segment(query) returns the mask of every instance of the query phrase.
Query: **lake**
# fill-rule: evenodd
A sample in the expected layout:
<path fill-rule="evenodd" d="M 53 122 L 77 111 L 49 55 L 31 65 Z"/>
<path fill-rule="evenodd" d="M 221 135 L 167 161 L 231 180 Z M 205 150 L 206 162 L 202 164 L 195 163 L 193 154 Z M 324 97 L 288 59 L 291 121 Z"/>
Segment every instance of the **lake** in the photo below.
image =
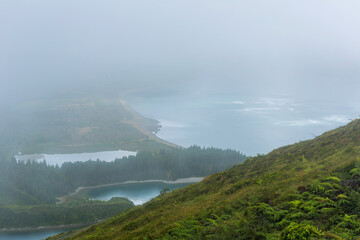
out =
<path fill-rule="evenodd" d="M 22 231 L 18 231 L 0 232 L 0 240 L 36 240 L 45 239 L 48 237 L 64 232 L 77 229 L 78 228 L 64 228 L 60 229 L 58 228 L 56 229 L 44 229 L 34 230 Z"/>
<path fill-rule="evenodd" d="M 92 188 L 88 193 L 89 197 L 96 200 L 109 200 L 113 197 L 126 197 L 136 205 L 140 205 L 146 202 L 159 195 L 161 190 L 167 188 L 173 190 L 178 188 L 182 188 L 192 183 L 200 182 L 203 178 L 189 178 L 187 179 L 180 179 L 176 181 L 166 181 L 156 180 L 133 182 L 128 182 L 116 185 L 113 185 L 96 188 Z"/>
<path fill-rule="evenodd" d="M 106 151 L 90 153 L 86 153 L 64 154 L 42 154 L 16 155 L 15 158 L 17 161 L 21 161 L 34 160 L 40 162 L 44 160 L 48 163 L 47 164 L 55 166 L 56 165 L 61 166 L 65 162 L 79 162 L 77 161 L 84 162 L 90 160 L 99 160 L 103 161 L 110 162 L 123 157 L 128 156 L 135 156 L 136 152 L 120 150 L 115 151 Z"/>
<path fill-rule="evenodd" d="M 159 195 L 161 190 L 168 188 L 171 190 L 182 188 L 190 184 L 198 182 L 202 180 L 202 178 L 195 177 L 193 178 L 179 179 L 175 181 L 150 180 L 146 181 L 131 181 L 112 185 L 95 187 L 88 187 L 82 188 L 76 192 L 78 193 L 86 189 L 88 195 L 91 199 L 102 200 L 109 200 L 113 197 L 125 197 L 134 202 L 135 205 L 140 205 Z M 0 240 L 35 240 L 44 239 L 50 236 L 75 229 L 67 228 L 62 229 L 43 229 L 28 231 L 0 232 Z"/>

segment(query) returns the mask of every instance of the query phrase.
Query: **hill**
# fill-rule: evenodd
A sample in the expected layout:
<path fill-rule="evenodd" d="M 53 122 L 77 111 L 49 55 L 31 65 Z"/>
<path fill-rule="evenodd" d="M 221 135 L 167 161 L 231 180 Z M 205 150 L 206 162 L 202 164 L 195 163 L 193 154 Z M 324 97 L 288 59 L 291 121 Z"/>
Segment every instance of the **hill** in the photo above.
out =
<path fill-rule="evenodd" d="M 85 190 L 80 194 L 71 194 L 81 187 L 91 187 L 130 181 L 138 181 L 159 179 L 164 180 L 175 180 L 180 178 L 199 177 L 207 176 L 213 173 L 221 171 L 244 161 L 246 156 L 234 150 L 225 150 L 213 148 L 202 148 L 193 146 L 188 148 L 178 148 L 160 149 L 150 152 L 141 151 L 135 156 L 124 157 L 111 162 L 99 161 L 91 161 L 70 163 L 64 163 L 61 167 L 49 165 L 45 162 L 27 161 L 0 161 L 0 228 L 25 227 L 51 226 L 67 224 L 91 223 L 114 215 L 133 206 L 131 201 L 92 201 Z M 59 196 L 62 200 L 57 203 Z"/>
<path fill-rule="evenodd" d="M 124 101 L 111 99 L 97 98 L 85 98 L 81 99 L 65 99 L 36 102 L 24 102 L 19 104 L 11 109 L 6 110 L 0 121 L 0 138 L 1 156 L 9 158 L 20 152 L 24 154 L 43 153 L 66 153 L 91 152 L 122 149 L 134 151 L 152 149 L 157 147 L 166 148 L 174 145 L 156 137 L 153 133 L 159 131 L 161 126 L 156 120 L 145 118 L 130 108 Z"/>
<path fill-rule="evenodd" d="M 51 239 L 235 239 L 359 239 L 360 235 L 360 121 L 357 119 L 345 126 L 328 132 L 314 139 L 298 143 L 277 149 L 266 155 L 250 158 L 243 163 L 220 173 L 214 174 L 206 178 L 200 183 L 162 195 L 145 204 L 79 232 L 52 237 Z"/>
<path fill-rule="evenodd" d="M 214 148 L 202 148 L 195 146 L 187 148 L 176 148 L 162 149 L 147 152 L 143 151 L 138 152 L 136 156 L 125 157 L 109 162 L 99 160 L 95 161 L 77 162 L 73 163 L 69 162 L 64 163 L 61 167 L 49 165 L 45 162 L 27 161 L 0 161 L 0 204 L 8 205 L 23 205 L 46 204 L 56 203 L 58 197 L 70 194 L 80 187 L 85 187 L 124 182 L 129 181 L 139 181 L 160 179 L 163 180 L 174 180 L 182 178 L 197 177 L 207 176 L 213 173 L 218 172 L 245 161 L 246 156 L 234 150 L 225 150 Z"/>

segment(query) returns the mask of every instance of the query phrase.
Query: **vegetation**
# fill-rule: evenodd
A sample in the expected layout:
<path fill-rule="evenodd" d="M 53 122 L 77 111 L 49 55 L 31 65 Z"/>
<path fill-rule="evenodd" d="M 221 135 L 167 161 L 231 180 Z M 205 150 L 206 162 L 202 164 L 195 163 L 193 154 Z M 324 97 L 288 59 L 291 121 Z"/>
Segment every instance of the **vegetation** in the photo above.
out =
<path fill-rule="evenodd" d="M 201 183 L 191 185 L 183 189 L 164 194 L 141 206 L 133 208 L 125 213 L 115 216 L 104 222 L 69 236 L 67 239 L 210 239 L 360 239 L 360 120 L 355 120 L 346 126 L 326 133 L 312 140 L 302 142 L 275 150 L 267 155 L 254 157 L 221 173 L 214 174 L 204 179 Z M 56 235 L 50 239 L 57 239 Z"/>
<path fill-rule="evenodd" d="M 134 206 L 132 202 L 124 198 L 114 198 L 109 201 L 102 201 L 86 200 L 84 199 L 75 201 L 67 202 L 63 204 L 48 204 L 29 206 L 0 206 L 0 226 L 3 228 L 15 228 L 28 227 L 49 226 L 53 226 L 71 224 L 93 223 L 100 220 L 110 217 L 117 213 L 124 211 Z"/>
<path fill-rule="evenodd" d="M 136 156 L 124 157 L 113 162 L 93 161 L 70 163 L 65 163 L 60 167 L 47 165 L 45 161 L 40 163 L 34 161 L 18 162 L 16 160 L 0 162 L 0 227 L 9 226 L 14 222 L 18 226 L 28 226 L 27 223 L 46 223 L 45 219 L 33 212 L 29 213 L 28 209 L 36 209 L 54 219 L 48 223 L 63 222 L 68 223 L 77 218 L 68 217 L 63 221 L 61 211 L 66 211 L 66 206 L 47 206 L 51 204 L 55 205 L 57 198 L 68 194 L 83 186 L 91 186 L 135 180 L 148 180 L 155 179 L 172 180 L 189 177 L 206 176 L 244 161 L 246 156 L 236 151 L 211 148 L 202 148 L 194 146 L 185 149 L 179 148 L 160 149 L 154 152 L 139 152 Z M 91 209 L 104 207 L 106 212 L 116 206 L 95 202 L 85 202 L 91 206 L 85 208 L 82 202 L 70 211 L 78 212 L 80 216 L 85 214 L 78 211 L 91 211 Z M 81 217 L 78 219 L 88 219 L 101 218 L 106 215 L 99 212 L 86 213 L 88 217 Z M 32 221 L 14 221 L 20 218 L 26 219 L 37 218 Z M 15 219 L 9 222 L 8 219 Z"/>
<path fill-rule="evenodd" d="M 223 150 L 215 148 L 202 148 L 194 146 L 184 149 L 176 149 L 160 150 L 153 152 L 140 152 L 135 156 L 124 157 L 113 162 L 93 161 L 70 163 L 72 162 L 65 163 L 60 167 L 47 165 L 45 161 L 39 163 L 34 161 L 18 162 L 14 160 L 10 162 L 0 162 L 0 203 L 7 204 L 29 204 L 52 203 L 56 203 L 56 198 L 70 193 L 79 187 L 122 182 L 132 180 L 149 180 L 153 179 L 174 180 L 180 178 L 208 176 L 212 173 L 221 171 L 238 163 L 245 161 L 246 156 L 236 151 L 230 150 Z"/>
<path fill-rule="evenodd" d="M 234 150 L 224 150 L 216 148 L 201 148 L 197 146 L 193 146 L 188 148 L 179 148 L 166 150 L 162 149 L 152 152 L 140 152 L 135 156 L 131 156 L 118 159 L 113 162 L 90 161 L 86 162 L 68 163 L 63 164 L 60 170 L 62 175 L 69 180 L 69 184 L 76 186 L 90 186 L 109 183 L 120 182 L 131 180 L 147 180 L 151 179 L 174 180 L 181 178 L 194 177 L 200 177 L 207 176 L 213 173 L 221 171 L 245 161 L 246 156 Z"/>
<path fill-rule="evenodd" d="M 24 154 L 41 153 L 65 153 L 88 152 L 123 149 L 136 151 L 141 150 L 151 150 L 155 148 L 166 148 L 173 145 L 162 140 L 156 137 L 152 132 L 157 132 L 160 126 L 156 120 L 146 118 L 135 112 L 122 101 L 96 98 L 85 98 L 83 99 L 59 100 L 55 101 L 41 102 L 21 103 L 13 109 L 9 109 L 6 115 L 1 117 L 0 124 L 0 156 L 2 160 L 10 158 L 19 152 Z"/>

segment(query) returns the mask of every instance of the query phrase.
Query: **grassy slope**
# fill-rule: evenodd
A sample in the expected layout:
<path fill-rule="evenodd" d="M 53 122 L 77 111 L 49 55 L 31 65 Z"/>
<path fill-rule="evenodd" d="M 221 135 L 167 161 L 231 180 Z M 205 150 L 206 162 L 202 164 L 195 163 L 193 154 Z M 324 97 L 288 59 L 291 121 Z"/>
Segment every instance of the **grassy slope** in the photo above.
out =
<path fill-rule="evenodd" d="M 177 190 L 156 198 L 144 205 L 140 206 L 81 232 L 72 235 L 69 239 L 159 239 L 171 232 L 174 227 L 179 226 L 179 221 L 190 219 L 202 219 L 227 214 L 230 219 L 242 211 L 250 204 L 265 203 L 274 206 L 280 205 L 290 196 L 297 193 L 297 189 L 308 185 L 319 179 L 327 177 L 334 171 L 352 164 L 360 162 L 360 120 L 355 120 L 346 126 L 328 132 L 312 140 L 302 142 L 277 149 L 264 156 L 259 156 L 249 159 L 243 164 L 236 166 L 221 173 L 211 175 L 198 184 L 191 185 L 181 190 Z M 191 234 L 183 238 L 184 239 L 191 239 Z"/>

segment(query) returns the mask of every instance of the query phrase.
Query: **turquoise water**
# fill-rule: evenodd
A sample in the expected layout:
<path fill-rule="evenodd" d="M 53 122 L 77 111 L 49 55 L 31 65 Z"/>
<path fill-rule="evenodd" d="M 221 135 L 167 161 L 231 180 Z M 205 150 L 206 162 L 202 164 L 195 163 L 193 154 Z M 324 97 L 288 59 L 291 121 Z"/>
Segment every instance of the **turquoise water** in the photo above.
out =
<path fill-rule="evenodd" d="M 40 230 L 26 231 L 6 232 L 0 232 L 0 240 L 35 240 L 46 239 L 46 238 L 60 233 L 69 231 L 75 229 L 66 228 L 64 229 L 56 229 Z"/>
<path fill-rule="evenodd" d="M 169 183 L 170 182 L 154 181 L 147 182 L 139 182 L 127 183 L 115 185 L 96 188 L 89 191 L 90 197 L 91 198 L 99 200 L 109 200 L 113 197 L 125 197 L 134 202 L 134 204 L 138 205 L 142 204 L 159 195 L 161 190 L 168 188 L 172 190 L 179 188 L 182 188 L 194 182 L 179 183 L 175 182 Z M 44 239 L 50 236 L 58 234 L 64 232 L 69 231 L 75 229 L 64 228 L 66 229 L 55 229 L 41 230 L 27 231 L 5 232 L 0 232 L 0 240 L 35 240 Z M 199 181 L 199 179 L 193 181 Z"/>
<path fill-rule="evenodd" d="M 191 183 L 167 183 L 159 181 L 152 181 L 150 182 L 142 182 L 121 184 L 117 185 L 104 187 L 93 189 L 89 192 L 90 198 L 98 200 L 109 200 L 113 197 L 125 197 L 132 201 L 136 205 L 140 205 L 146 202 L 159 195 L 161 190 L 167 188 L 173 190 L 179 188 L 183 188 Z"/>

